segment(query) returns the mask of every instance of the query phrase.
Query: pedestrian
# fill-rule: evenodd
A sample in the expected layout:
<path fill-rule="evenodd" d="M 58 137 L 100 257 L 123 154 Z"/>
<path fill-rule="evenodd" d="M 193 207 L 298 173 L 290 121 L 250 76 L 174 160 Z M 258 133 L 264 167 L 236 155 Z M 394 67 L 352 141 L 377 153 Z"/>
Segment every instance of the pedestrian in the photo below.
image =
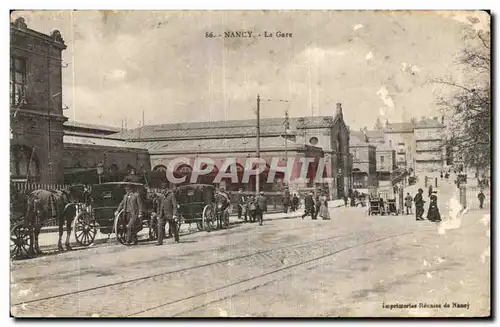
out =
<path fill-rule="evenodd" d="M 316 194 L 314 201 L 315 205 L 315 209 L 314 211 L 315 213 L 313 217 L 313 220 L 316 220 L 319 213 L 319 212 L 321 205 L 320 195 L 318 194 Z"/>
<path fill-rule="evenodd" d="M 420 221 L 425 219 L 422 216 L 424 212 L 424 205 L 425 201 L 423 199 L 423 190 L 420 188 L 419 188 L 417 193 L 414 198 L 415 205 L 416 209 L 416 220 Z"/>
<path fill-rule="evenodd" d="M 245 223 L 247 220 L 247 213 L 245 209 L 244 211 L 245 202 L 245 198 L 243 192 L 244 191 L 240 188 L 237 193 L 235 198 L 237 206 L 238 219 L 241 219 L 244 212 L 244 217 Z"/>
<path fill-rule="evenodd" d="M 407 215 L 412 214 L 412 203 L 413 199 L 409 192 L 408 194 L 407 192 L 407 196 L 405 197 L 405 201 L 406 213 Z"/>
<path fill-rule="evenodd" d="M 433 192 L 430 197 L 430 202 L 427 217 L 428 220 L 433 222 L 437 222 L 441 221 L 441 217 L 439 211 L 437 203 L 437 198 L 436 193 L 438 192 Z"/>
<path fill-rule="evenodd" d="M 224 213 L 226 209 L 230 206 L 230 200 L 224 188 L 220 188 L 218 193 L 217 193 L 215 197 L 216 201 L 216 210 L 217 224 L 219 229 L 223 229 L 222 219 L 224 219 Z"/>
<path fill-rule="evenodd" d="M 144 206 L 143 202 L 142 197 L 135 189 L 132 185 L 128 184 L 125 187 L 126 194 L 124 196 L 115 213 L 115 217 L 123 209 L 123 214 L 127 222 L 126 233 L 126 243 L 131 244 L 129 243 L 137 244 L 138 240 L 137 233 L 142 225 L 142 218 L 144 210 Z"/>
<path fill-rule="evenodd" d="M 287 214 L 290 206 L 290 194 L 288 190 L 286 189 L 282 197 L 282 202 L 284 210 L 284 213 Z"/>
<path fill-rule="evenodd" d="M 319 211 L 319 216 L 324 220 L 330 220 L 330 216 L 329 212 L 328 205 L 327 197 L 324 195 L 320 197 L 321 205 Z"/>
<path fill-rule="evenodd" d="M 302 218 L 303 220 L 306 216 L 311 215 L 312 219 L 314 219 L 315 212 L 314 211 L 315 208 L 313 196 L 313 192 L 309 192 L 305 197 L 304 201 L 304 205 L 305 209 L 303 216 L 302 214 Z"/>
<path fill-rule="evenodd" d="M 172 235 L 173 233 L 175 243 L 179 243 L 179 228 L 177 219 L 178 213 L 178 207 L 176 199 L 173 190 L 166 190 L 163 196 L 162 195 L 158 215 L 158 238 L 157 245 L 162 245 L 165 233 L 165 225 L 168 221 L 169 230 L 169 234 Z"/>
<path fill-rule="evenodd" d="M 485 201 L 485 196 L 482 189 L 481 189 L 478 195 L 478 197 L 480 204 L 480 209 L 483 209 L 484 199 Z"/>
<path fill-rule="evenodd" d="M 299 201 L 300 201 L 298 196 L 295 192 L 292 199 L 292 210 L 294 213 L 297 209 L 298 210 L 299 205 Z"/>
<path fill-rule="evenodd" d="M 249 215 L 250 221 L 251 223 L 255 222 L 256 218 L 256 209 L 257 209 L 256 205 L 255 196 L 251 196 L 248 201 L 247 204 L 247 211 Z"/>
<path fill-rule="evenodd" d="M 433 188 L 432 185 L 430 185 L 428 191 L 428 197 L 430 198 L 433 192 Z"/>
<path fill-rule="evenodd" d="M 348 205 L 348 198 L 344 193 L 343 198 L 345 207 L 349 206 Z"/>
<path fill-rule="evenodd" d="M 263 226 L 263 215 L 266 211 L 267 213 L 267 199 L 265 196 L 263 191 L 262 190 L 256 200 L 257 203 L 256 208 L 256 214 L 257 218 L 259 221 L 259 225 Z"/>

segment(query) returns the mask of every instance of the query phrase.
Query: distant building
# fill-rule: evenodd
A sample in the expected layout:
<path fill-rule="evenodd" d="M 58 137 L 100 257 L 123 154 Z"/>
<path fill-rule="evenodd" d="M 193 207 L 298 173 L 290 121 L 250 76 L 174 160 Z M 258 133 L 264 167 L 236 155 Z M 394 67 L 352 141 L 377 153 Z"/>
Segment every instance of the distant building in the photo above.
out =
<path fill-rule="evenodd" d="M 350 149 L 353 159 L 353 187 L 357 189 L 366 189 L 377 186 L 376 146 L 368 143 L 368 138 L 363 130 L 359 132 L 351 131 L 350 138 Z"/>
<path fill-rule="evenodd" d="M 260 122 L 260 156 L 269 164 L 273 157 L 279 158 L 278 166 L 285 166 L 286 156 L 297 159 L 293 168 L 291 188 L 296 190 L 313 187 L 326 189 L 332 198 L 342 197 L 351 186 L 351 163 L 349 151 L 349 129 L 343 119 L 342 108 L 340 102 L 331 116 L 289 118 L 289 135 L 286 140 L 284 118 L 262 118 Z M 172 124 L 150 125 L 111 135 L 112 137 L 120 139 L 148 150 L 150 155 L 152 168 L 156 171 L 166 171 L 173 159 L 184 157 L 189 163 L 180 165 L 176 164 L 173 170 L 174 176 L 188 176 L 192 173 L 194 160 L 198 157 L 208 157 L 214 160 L 215 166 L 213 174 L 205 177 L 204 181 L 211 183 L 227 157 L 237 157 L 238 182 L 234 183 L 229 179 L 220 182 L 229 190 L 241 188 L 254 191 L 255 179 L 250 179 L 250 183 L 240 183 L 244 171 L 246 159 L 256 155 L 256 120 L 251 120 L 214 121 Z M 282 173 L 277 172 L 277 182 L 267 183 L 266 172 L 262 175 L 260 184 L 262 190 L 278 190 L 283 185 Z M 301 169 L 300 158 L 309 158 L 312 162 L 309 167 L 307 180 L 298 179 Z M 324 159 L 325 169 L 322 182 L 318 186 L 314 182 L 319 161 Z"/>
<path fill-rule="evenodd" d="M 117 128 L 71 121 L 67 121 L 64 125 L 64 150 L 63 154 L 64 170 L 64 178 L 66 183 L 97 183 L 99 179 L 97 172 L 98 165 L 102 164 L 104 169 L 101 180 L 105 182 L 110 181 L 120 181 L 133 170 L 139 175 L 150 170 L 150 159 L 148 151 L 136 143 L 126 142 L 111 136 L 121 130 Z"/>
<path fill-rule="evenodd" d="M 10 180 L 27 180 L 42 183 L 62 183 L 64 179 L 63 169 L 63 123 L 68 119 L 63 115 L 62 100 L 62 77 L 61 52 L 67 48 L 59 31 L 55 30 L 49 35 L 43 34 L 28 28 L 24 19 L 20 17 L 10 24 L 10 125 L 11 129 L 10 162 Z"/>
<path fill-rule="evenodd" d="M 384 130 L 385 144 L 396 150 L 396 167 L 404 169 L 415 169 L 415 159 L 416 149 L 414 129 L 414 125 L 411 123 L 388 123 Z"/>
<path fill-rule="evenodd" d="M 391 147 L 387 145 L 383 144 L 376 147 L 377 170 L 378 180 L 383 181 L 390 180 L 391 174 L 396 168 L 396 151 Z"/>
<path fill-rule="evenodd" d="M 422 117 L 422 119 L 416 123 L 414 129 L 416 145 L 415 172 L 435 172 L 442 171 L 444 165 L 446 164 L 445 159 L 445 150 L 443 146 L 443 135 L 444 125 L 440 123 L 437 116 L 432 119 Z"/>

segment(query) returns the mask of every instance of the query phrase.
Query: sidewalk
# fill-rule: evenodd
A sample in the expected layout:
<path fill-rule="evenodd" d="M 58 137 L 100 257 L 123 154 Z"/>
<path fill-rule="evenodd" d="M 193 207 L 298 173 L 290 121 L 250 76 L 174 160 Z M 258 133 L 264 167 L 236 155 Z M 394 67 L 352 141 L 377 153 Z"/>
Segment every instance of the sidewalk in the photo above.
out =
<path fill-rule="evenodd" d="M 42 250 L 44 251 L 57 249 L 58 235 L 58 227 L 48 227 L 40 233 L 39 239 L 39 243 Z M 291 219 L 301 217 L 303 213 L 303 209 L 296 212 L 285 214 L 282 212 L 275 212 L 264 215 L 264 221 L 278 220 L 283 219 Z M 93 244 L 88 247 L 91 247 L 98 244 L 109 243 L 116 243 L 117 241 L 114 233 L 108 236 L 108 234 L 101 234 L 98 230 Z M 198 230 L 195 223 L 190 226 L 184 223 L 181 227 L 180 235 L 199 231 Z M 238 219 L 237 216 L 230 216 L 230 224 L 233 225 L 241 224 L 245 223 L 244 219 Z M 148 237 L 149 228 L 144 228 L 138 235 L 140 240 Z M 71 238 L 71 247 L 80 247 L 76 242 L 73 230 L 72 233 Z M 66 237 L 66 232 L 65 230 L 62 240 L 64 244 Z"/>

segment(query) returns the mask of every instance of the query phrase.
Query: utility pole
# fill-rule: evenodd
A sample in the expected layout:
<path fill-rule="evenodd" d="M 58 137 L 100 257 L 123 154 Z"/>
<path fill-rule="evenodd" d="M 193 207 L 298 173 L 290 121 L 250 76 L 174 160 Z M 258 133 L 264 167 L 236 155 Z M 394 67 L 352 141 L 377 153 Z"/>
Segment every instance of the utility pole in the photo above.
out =
<path fill-rule="evenodd" d="M 256 155 L 260 160 L 260 97 L 261 96 L 257 95 L 257 109 L 256 113 L 257 117 L 257 124 L 256 151 Z M 259 194 L 260 186 L 260 175 L 256 175 L 256 196 L 260 195 Z"/>
<path fill-rule="evenodd" d="M 52 106 L 51 81 L 50 60 L 51 44 L 47 51 L 47 85 L 48 91 L 47 89 L 48 105 L 47 111 L 48 129 L 48 137 L 47 150 L 48 165 L 49 181 L 53 183 L 52 170 L 52 164 L 51 159 L 52 161 L 51 150 L 51 111 Z"/>
<path fill-rule="evenodd" d="M 288 151 L 287 146 L 289 127 L 289 121 L 288 110 L 286 110 L 285 113 L 285 167 L 288 168 L 287 164 L 288 162 Z M 288 180 L 286 179 L 287 175 L 285 172 L 285 184 L 288 185 Z"/>

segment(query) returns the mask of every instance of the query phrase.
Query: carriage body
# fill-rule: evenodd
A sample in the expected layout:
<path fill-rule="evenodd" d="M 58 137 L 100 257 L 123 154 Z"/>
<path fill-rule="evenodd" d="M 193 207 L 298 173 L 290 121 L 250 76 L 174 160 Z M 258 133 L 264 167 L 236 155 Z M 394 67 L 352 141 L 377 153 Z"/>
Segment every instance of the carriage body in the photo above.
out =
<path fill-rule="evenodd" d="M 387 202 L 387 214 L 393 214 L 398 215 L 398 212 L 396 204 L 396 199 L 388 199 Z"/>
<path fill-rule="evenodd" d="M 380 203 L 380 200 L 376 199 L 378 200 L 370 200 L 369 207 L 369 215 L 382 215 L 384 212 L 383 208 Z"/>
<path fill-rule="evenodd" d="M 126 192 L 125 187 L 128 186 L 134 186 L 139 192 L 142 198 L 144 204 L 143 211 L 143 217 L 149 221 L 149 216 L 151 208 L 151 204 L 147 197 L 147 191 L 144 185 L 139 183 L 125 182 L 109 182 L 107 183 L 97 184 L 92 186 L 91 195 L 91 199 L 92 215 L 95 221 L 98 225 L 101 233 L 107 234 L 111 234 L 113 231 L 115 219 L 115 212 L 119 206 Z"/>
<path fill-rule="evenodd" d="M 204 230 L 208 228 L 213 228 L 215 224 L 215 186 L 208 184 L 189 184 L 187 185 L 179 186 L 174 191 L 175 197 L 178 204 L 178 211 L 181 223 L 196 224 L 199 230 Z"/>

